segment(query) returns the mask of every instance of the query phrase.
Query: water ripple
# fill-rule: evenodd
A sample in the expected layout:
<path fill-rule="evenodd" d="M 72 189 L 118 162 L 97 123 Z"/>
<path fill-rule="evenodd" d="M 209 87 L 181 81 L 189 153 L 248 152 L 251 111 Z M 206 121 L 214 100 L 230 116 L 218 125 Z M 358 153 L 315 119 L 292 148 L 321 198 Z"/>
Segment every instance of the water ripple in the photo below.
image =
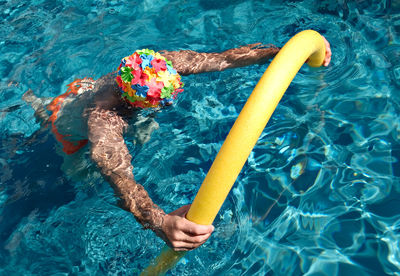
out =
<path fill-rule="evenodd" d="M 202 51 L 218 51 L 253 42 L 272 43 L 281 46 L 298 31 L 311 28 L 321 32 L 331 43 L 333 56 L 331 65 L 326 68 L 302 68 L 287 91 L 258 142 L 215 222 L 216 232 L 205 245 L 189 254 L 171 271 L 170 275 L 326 275 L 395 275 L 400 270 L 399 233 L 400 125 L 399 116 L 400 58 L 399 19 L 400 5 L 395 1 L 321 1 L 313 0 L 291 1 L 151 1 L 4 1 L 0 7 L 0 53 L 0 128 L 3 134 L 1 141 L 0 206 L 3 231 L 0 252 L 0 274 L 19 274 L 27 272 L 34 274 L 138 274 L 163 247 L 163 242 L 150 231 L 143 231 L 131 215 L 118 208 L 111 188 L 104 182 L 88 159 L 88 152 L 82 153 L 81 160 L 58 160 L 53 151 L 56 146 L 50 135 L 40 132 L 32 111 L 21 101 L 21 95 L 29 88 L 41 96 L 54 96 L 65 90 L 65 85 L 75 78 L 87 76 L 97 77 L 115 69 L 119 59 L 137 48 L 148 47 L 158 49 L 190 49 Z M 133 159 L 135 177 L 149 192 L 154 201 L 168 212 L 191 202 L 234 121 L 266 66 L 256 65 L 250 67 L 191 76 L 185 79 L 185 93 L 178 98 L 175 108 L 143 115 L 160 125 L 149 132 L 141 132 L 141 138 L 149 141 L 142 145 L 135 135 L 128 135 L 127 140 Z"/>

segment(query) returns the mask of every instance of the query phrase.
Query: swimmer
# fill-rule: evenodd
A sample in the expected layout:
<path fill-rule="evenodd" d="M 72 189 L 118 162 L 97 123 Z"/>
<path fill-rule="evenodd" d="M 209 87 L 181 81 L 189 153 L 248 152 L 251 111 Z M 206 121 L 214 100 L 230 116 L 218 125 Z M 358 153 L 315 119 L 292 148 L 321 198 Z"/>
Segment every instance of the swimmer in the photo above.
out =
<path fill-rule="evenodd" d="M 22 98 L 34 108 L 36 117 L 45 125 L 50 125 L 57 140 L 62 144 L 64 152 L 68 155 L 78 152 L 84 145 L 89 144 L 91 157 L 120 199 L 120 206 L 133 214 L 145 229 L 151 229 L 175 251 L 187 251 L 198 247 L 209 238 L 214 229 L 213 225 L 199 225 L 184 218 L 191 205 L 184 206 L 168 214 L 155 205 L 143 187 L 135 181 L 133 174 L 132 157 L 124 141 L 124 133 L 130 124 L 147 121 L 138 115 L 141 108 L 158 108 L 172 104 L 173 100 L 182 90 L 181 75 L 187 75 L 228 69 L 260 63 L 264 63 L 279 52 L 279 48 L 272 45 L 264 45 L 257 43 L 217 53 L 198 53 L 190 50 L 176 51 L 163 51 L 159 53 L 146 49 L 137 51 L 130 56 L 123 59 L 117 73 L 110 73 L 95 81 L 91 79 L 78 80 L 70 84 L 67 92 L 53 99 L 45 99 L 37 98 L 30 89 Z M 327 66 L 330 62 L 331 52 L 329 43 L 325 39 L 326 53 L 323 65 Z M 151 122 L 146 124 L 150 131 L 156 129 L 158 124 Z M 142 140 L 144 142 L 150 137 L 148 132 Z M 85 118 L 77 128 L 77 120 Z M 50 117 L 45 109 L 52 112 Z"/>

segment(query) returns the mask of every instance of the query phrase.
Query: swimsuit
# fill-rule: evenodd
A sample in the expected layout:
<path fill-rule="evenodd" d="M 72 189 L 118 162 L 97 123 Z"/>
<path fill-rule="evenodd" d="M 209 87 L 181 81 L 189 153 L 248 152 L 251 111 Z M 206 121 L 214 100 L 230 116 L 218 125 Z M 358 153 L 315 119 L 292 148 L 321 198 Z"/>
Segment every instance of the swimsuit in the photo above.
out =
<path fill-rule="evenodd" d="M 46 108 L 53 113 L 49 117 L 52 131 L 55 136 L 56 140 L 60 142 L 63 146 L 62 150 L 68 155 L 76 152 L 85 146 L 88 142 L 88 138 L 80 139 L 79 138 L 87 137 L 87 126 L 83 119 L 83 112 L 87 101 L 78 100 L 78 98 L 83 96 L 85 92 L 93 89 L 95 82 L 92 78 L 86 78 L 82 79 L 78 79 L 67 85 L 68 89 L 65 93 L 56 97 Z M 58 120 L 61 118 L 62 116 L 62 120 Z"/>

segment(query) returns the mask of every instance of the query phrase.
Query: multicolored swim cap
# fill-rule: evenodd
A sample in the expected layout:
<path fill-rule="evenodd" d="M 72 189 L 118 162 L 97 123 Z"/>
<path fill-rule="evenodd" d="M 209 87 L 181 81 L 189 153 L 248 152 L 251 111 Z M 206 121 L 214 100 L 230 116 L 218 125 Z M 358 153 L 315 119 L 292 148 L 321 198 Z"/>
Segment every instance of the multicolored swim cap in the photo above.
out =
<path fill-rule="evenodd" d="M 172 104 L 177 94 L 183 91 L 182 86 L 181 77 L 173 68 L 172 63 L 163 57 L 160 53 L 147 49 L 136 51 L 131 55 L 122 59 L 121 63 L 118 69 L 116 80 L 123 96 L 132 106 L 142 108 L 163 106 Z"/>

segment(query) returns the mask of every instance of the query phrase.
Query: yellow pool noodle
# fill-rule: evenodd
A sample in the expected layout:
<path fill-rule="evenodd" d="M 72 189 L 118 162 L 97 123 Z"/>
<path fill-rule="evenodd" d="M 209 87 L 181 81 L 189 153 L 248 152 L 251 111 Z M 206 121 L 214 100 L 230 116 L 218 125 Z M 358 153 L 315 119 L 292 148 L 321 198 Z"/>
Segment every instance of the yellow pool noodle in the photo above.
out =
<path fill-rule="evenodd" d="M 314 30 L 306 30 L 297 34 L 288 41 L 275 57 L 259 81 L 242 110 L 230 131 L 199 190 L 186 216 L 187 219 L 198 224 L 208 225 L 212 223 L 233 185 L 247 159 L 280 100 L 295 76 L 305 62 L 312 67 L 318 67 L 322 65 L 325 55 L 325 45 L 323 37 Z M 141 275 L 158 275 L 164 273 L 175 265 L 184 254 L 170 249 L 163 251 L 153 264 L 144 271 Z"/>
<path fill-rule="evenodd" d="M 187 219 L 198 224 L 208 225 L 212 223 L 258 139 L 279 102 L 291 82 L 301 67 L 307 59 L 310 66 L 318 67 L 322 65 L 325 55 L 325 45 L 322 36 L 316 32 L 311 30 L 307 30 L 297 34 L 288 41 L 273 60 L 259 81 L 236 120 L 212 165 L 195 198 L 187 215 Z"/>

